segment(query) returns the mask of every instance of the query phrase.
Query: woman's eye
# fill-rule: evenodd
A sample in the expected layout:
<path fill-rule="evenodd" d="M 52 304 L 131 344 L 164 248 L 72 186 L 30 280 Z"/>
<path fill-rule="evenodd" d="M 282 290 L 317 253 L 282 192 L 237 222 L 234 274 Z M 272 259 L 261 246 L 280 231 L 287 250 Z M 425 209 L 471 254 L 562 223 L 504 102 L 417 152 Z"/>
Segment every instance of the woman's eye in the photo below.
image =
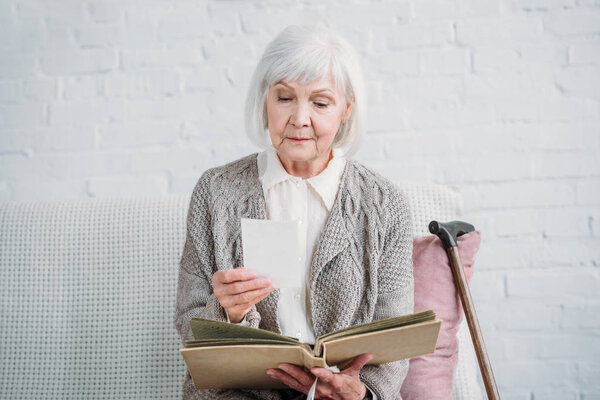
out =
<path fill-rule="evenodd" d="M 278 101 L 282 101 L 283 102 L 291 100 L 290 98 L 282 97 L 278 97 Z"/>
<path fill-rule="evenodd" d="M 314 103 L 317 107 L 321 108 L 325 108 L 329 105 L 325 103 L 316 102 Z"/>

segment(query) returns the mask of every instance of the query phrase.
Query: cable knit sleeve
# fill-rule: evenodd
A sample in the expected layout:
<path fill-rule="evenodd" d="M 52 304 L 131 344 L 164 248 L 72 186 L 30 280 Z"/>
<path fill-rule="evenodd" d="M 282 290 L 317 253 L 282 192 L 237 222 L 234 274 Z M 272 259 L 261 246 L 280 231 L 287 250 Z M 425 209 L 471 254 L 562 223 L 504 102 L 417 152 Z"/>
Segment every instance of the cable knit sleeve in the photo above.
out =
<path fill-rule="evenodd" d="M 213 294 L 212 275 L 217 269 L 215 257 L 212 229 L 212 221 L 210 209 L 210 174 L 210 170 L 202 175 L 193 192 L 190 203 L 187 218 L 186 238 L 179 268 L 179 273 L 174 320 L 175 326 L 183 341 L 194 339 L 189 322 L 192 317 L 196 317 L 227 322 L 227 315 L 217 299 Z M 260 317 L 255 307 L 246 315 L 252 327 L 258 327 Z"/>
<path fill-rule="evenodd" d="M 382 319 L 414 312 L 414 292 L 412 254 L 412 225 L 407 202 L 403 195 L 393 187 L 388 192 L 389 196 L 384 206 L 387 211 L 385 222 L 385 235 L 378 270 L 378 292 L 374 320 Z M 373 366 L 365 366 L 360 373 L 361 379 L 377 396 L 379 400 L 395 400 L 400 399 L 400 389 L 408 371 L 409 359 Z"/>

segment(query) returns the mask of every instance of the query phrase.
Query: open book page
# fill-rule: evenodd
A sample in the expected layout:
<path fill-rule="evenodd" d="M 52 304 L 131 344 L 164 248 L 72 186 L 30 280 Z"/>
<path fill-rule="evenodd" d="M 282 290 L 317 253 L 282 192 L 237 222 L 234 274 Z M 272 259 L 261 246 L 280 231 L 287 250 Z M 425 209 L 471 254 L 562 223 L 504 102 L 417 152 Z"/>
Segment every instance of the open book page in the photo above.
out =
<path fill-rule="evenodd" d="M 279 344 L 284 343 L 299 344 L 299 341 L 295 338 L 282 335 L 270 331 L 248 327 L 230 323 L 197 318 L 191 318 L 190 323 L 195 341 L 206 340 L 212 340 L 235 339 L 244 342 L 248 339 L 264 339 L 273 341 Z"/>
<path fill-rule="evenodd" d="M 423 322 L 435 320 L 436 315 L 434 311 L 430 309 L 421 312 L 394 317 L 354 326 L 328 333 L 317 338 L 314 348 L 314 352 L 315 356 L 321 356 L 323 344 L 330 341 L 356 335 L 404 326 L 411 325 Z"/>

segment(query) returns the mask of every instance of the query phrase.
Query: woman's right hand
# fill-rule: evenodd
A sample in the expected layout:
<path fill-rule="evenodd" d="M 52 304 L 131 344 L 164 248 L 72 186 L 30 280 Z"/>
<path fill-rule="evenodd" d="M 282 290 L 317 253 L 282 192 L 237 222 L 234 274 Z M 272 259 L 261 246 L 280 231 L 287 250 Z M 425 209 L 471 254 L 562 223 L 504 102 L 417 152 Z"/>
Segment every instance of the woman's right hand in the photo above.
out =
<path fill-rule="evenodd" d="M 246 314 L 252 307 L 255 304 L 268 296 L 274 288 L 268 277 L 255 277 L 255 272 L 242 266 L 231 270 L 220 270 L 214 273 L 212 278 L 214 289 L 214 295 L 219 301 L 221 305 L 227 312 L 230 322 L 237 323 L 241 322 Z"/>

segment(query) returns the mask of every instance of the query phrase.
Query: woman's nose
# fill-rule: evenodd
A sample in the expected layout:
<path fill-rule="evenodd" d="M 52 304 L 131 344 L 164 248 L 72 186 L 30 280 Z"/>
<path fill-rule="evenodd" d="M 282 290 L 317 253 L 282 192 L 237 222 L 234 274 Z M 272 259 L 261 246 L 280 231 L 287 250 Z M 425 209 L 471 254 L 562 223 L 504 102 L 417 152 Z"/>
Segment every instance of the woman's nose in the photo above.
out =
<path fill-rule="evenodd" d="M 310 111 L 309 105 L 302 102 L 297 102 L 295 106 L 292 111 L 292 115 L 290 117 L 290 123 L 297 128 L 311 126 Z"/>

